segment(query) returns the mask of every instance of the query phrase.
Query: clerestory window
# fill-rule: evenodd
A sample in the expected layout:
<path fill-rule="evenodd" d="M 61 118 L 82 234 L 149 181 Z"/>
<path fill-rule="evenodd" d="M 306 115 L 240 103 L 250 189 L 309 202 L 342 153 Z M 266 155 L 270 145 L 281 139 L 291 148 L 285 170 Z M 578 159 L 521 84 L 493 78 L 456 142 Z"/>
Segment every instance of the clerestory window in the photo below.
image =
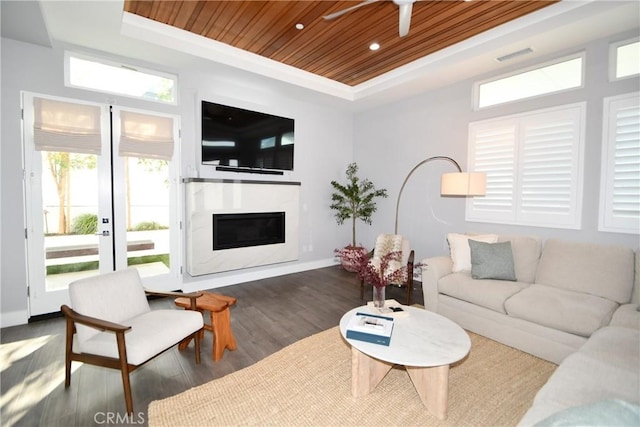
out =
<path fill-rule="evenodd" d="M 66 65 L 65 70 L 65 82 L 67 86 L 120 95 L 168 104 L 177 104 L 177 76 L 132 66 L 115 62 L 67 52 L 65 58 Z"/>
<path fill-rule="evenodd" d="M 522 71 L 522 70 L 483 82 L 479 82 L 474 85 L 474 109 L 480 109 L 505 103 L 563 91 L 583 86 L 584 53 L 581 53 Z"/>
<path fill-rule="evenodd" d="M 640 42 L 637 37 L 635 39 L 618 42 L 611 45 L 610 50 L 610 72 L 611 80 L 616 80 L 636 76 L 640 73 Z"/>

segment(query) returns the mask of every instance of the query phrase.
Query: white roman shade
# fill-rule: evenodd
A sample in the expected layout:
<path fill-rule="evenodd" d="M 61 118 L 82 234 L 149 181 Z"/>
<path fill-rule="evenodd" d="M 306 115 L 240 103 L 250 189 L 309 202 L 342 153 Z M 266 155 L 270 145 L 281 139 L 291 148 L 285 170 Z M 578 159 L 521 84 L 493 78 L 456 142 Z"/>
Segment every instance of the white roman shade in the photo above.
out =
<path fill-rule="evenodd" d="M 119 155 L 124 156 L 159 159 L 164 160 L 171 160 L 173 155 L 174 147 L 174 127 L 173 118 L 169 117 L 151 115 L 127 111 L 120 111 L 121 127 L 121 134 L 119 148 Z"/>
<path fill-rule="evenodd" d="M 99 106 L 66 102 L 34 97 L 34 139 L 35 149 L 39 151 L 69 152 L 100 155 L 101 151 L 101 111 Z"/>

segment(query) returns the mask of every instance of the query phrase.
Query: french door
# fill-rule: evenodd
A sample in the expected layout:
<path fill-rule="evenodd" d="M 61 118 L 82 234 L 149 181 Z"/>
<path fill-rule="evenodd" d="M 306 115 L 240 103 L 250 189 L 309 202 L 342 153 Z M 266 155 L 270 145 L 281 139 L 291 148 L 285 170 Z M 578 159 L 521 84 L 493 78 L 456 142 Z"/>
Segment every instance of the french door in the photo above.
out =
<path fill-rule="evenodd" d="M 79 278 L 130 267 L 138 269 L 146 287 L 161 290 L 180 289 L 180 243 L 179 224 L 177 159 L 176 159 L 179 118 L 150 112 L 23 93 L 23 144 L 25 168 L 26 236 L 29 306 L 31 316 L 55 312 L 64 304 L 69 304 L 68 283 Z"/>

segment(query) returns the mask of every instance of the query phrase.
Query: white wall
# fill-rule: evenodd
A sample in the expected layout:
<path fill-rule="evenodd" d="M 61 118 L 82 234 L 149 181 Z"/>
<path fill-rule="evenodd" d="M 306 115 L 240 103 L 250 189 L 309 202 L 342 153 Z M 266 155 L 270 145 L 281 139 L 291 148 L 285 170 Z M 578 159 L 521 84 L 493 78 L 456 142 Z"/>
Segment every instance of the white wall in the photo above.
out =
<path fill-rule="evenodd" d="M 273 176 L 243 176 L 239 174 L 216 174 L 213 170 L 199 168 L 197 155 L 200 141 L 199 118 L 199 100 L 204 99 L 291 117 L 296 120 L 295 171 L 282 178 L 300 182 L 300 207 L 299 258 L 298 262 L 194 278 L 184 277 L 184 290 L 203 289 L 294 271 L 333 264 L 333 249 L 341 246 L 348 237 L 348 230 L 336 227 L 330 209 L 330 181 L 341 177 L 346 166 L 352 159 L 352 115 L 342 101 L 338 102 L 286 84 L 241 71 L 219 70 L 201 61 L 196 61 L 180 70 L 165 69 L 156 64 L 138 64 L 135 59 L 127 59 L 126 63 L 178 74 L 180 81 L 180 106 L 174 107 L 64 87 L 64 51 L 59 48 L 52 49 L 3 38 L 1 47 L 2 85 L 1 150 L 0 166 L 2 238 L 1 244 L 0 301 L 1 327 L 24 323 L 28 320 L 27 271 L 25 252 L 20 105 L 20 92 L 25 91 L 119 105 L 178 114 L 182 117 L 181 173 L 182 177 L 218 177 L 274 180 Z"/>
<path fill-rule="evenodd" d="M 480 112 L 472 112 L 472 82 L 492 77 L 484 75 L 437 90 L 417 95 L 411 99 L 358 114 L 355 119 L 355 158 L 361 166 L 362 176 L 370 178 L 375 185 L 387 189 L 391 197 L 381 201 L 372 227 L 361 225 L 358 240 L 370 244 L 380 232 L 393 232 L 396 200 L 402 182 L 413 166 L 423 159 L 436 155 L 452 156 L 465 170 L 467 161 L 467 129 L 470 122 L 553 106 L 583 101 L 587 102 L 584 192 L 582 215 L 582 230 L 572 230 L 467 222 L 464 215 L 464 200 L 439 197 L 440 173 L 455 171 L 454 166 L 447 162 L 429 162 L 414 173 L 403 192 L 400 209 L 399 232 L 411 239 L 418 261 L 430 256 L 448 253 L 445 236 L 449 232 L 490 232 L 528 234 L 579 241 L 619 244 L 638 249 L 639 235 L 599 232 L 597 228 L 599 199 L 602 126 L 602 102 L 605 97 L 639 90 L 639 78 L 615 82 L 608 82 L 608 42 L 621 40 L 638 35 L 635 31 L 554 55 L 546 59 L 551 59 L 586 49 L 586 63 L 585 88 L 487 109 Z M 507 72 L 534 64 L 523 62 L 503 70 Z"/>

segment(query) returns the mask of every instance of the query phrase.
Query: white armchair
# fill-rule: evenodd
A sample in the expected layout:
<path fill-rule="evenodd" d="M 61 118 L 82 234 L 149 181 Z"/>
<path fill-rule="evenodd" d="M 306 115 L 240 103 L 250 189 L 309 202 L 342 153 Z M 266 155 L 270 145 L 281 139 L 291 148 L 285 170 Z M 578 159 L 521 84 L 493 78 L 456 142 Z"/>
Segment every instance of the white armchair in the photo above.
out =
<path fill-rule="evenodd" d="M 194 338 L 196 363 L 200 363 L 200 332 L 203 327 L 203 319 L 201 313 L 195 310 L 195 300 L 201 293 L 186 294 L 174 292 L 153 292 L 144 290 L 138 271 L 130 267 L 130 269 L 103 274 L 77 280 L 69 285 L 70 300 L 73 309 L 63 304 L 61 309 L 66 318 L 65 388 L 70 387 L 71 367 L 72 360 L 121 370 L 127 413 L 133 414 L 133 405 L 129 377 L 129 373 L 164 351 L 188 338 Z M 168 309 L 151 311 L 146 295 L 190 297 L 192 310 Z"/>

